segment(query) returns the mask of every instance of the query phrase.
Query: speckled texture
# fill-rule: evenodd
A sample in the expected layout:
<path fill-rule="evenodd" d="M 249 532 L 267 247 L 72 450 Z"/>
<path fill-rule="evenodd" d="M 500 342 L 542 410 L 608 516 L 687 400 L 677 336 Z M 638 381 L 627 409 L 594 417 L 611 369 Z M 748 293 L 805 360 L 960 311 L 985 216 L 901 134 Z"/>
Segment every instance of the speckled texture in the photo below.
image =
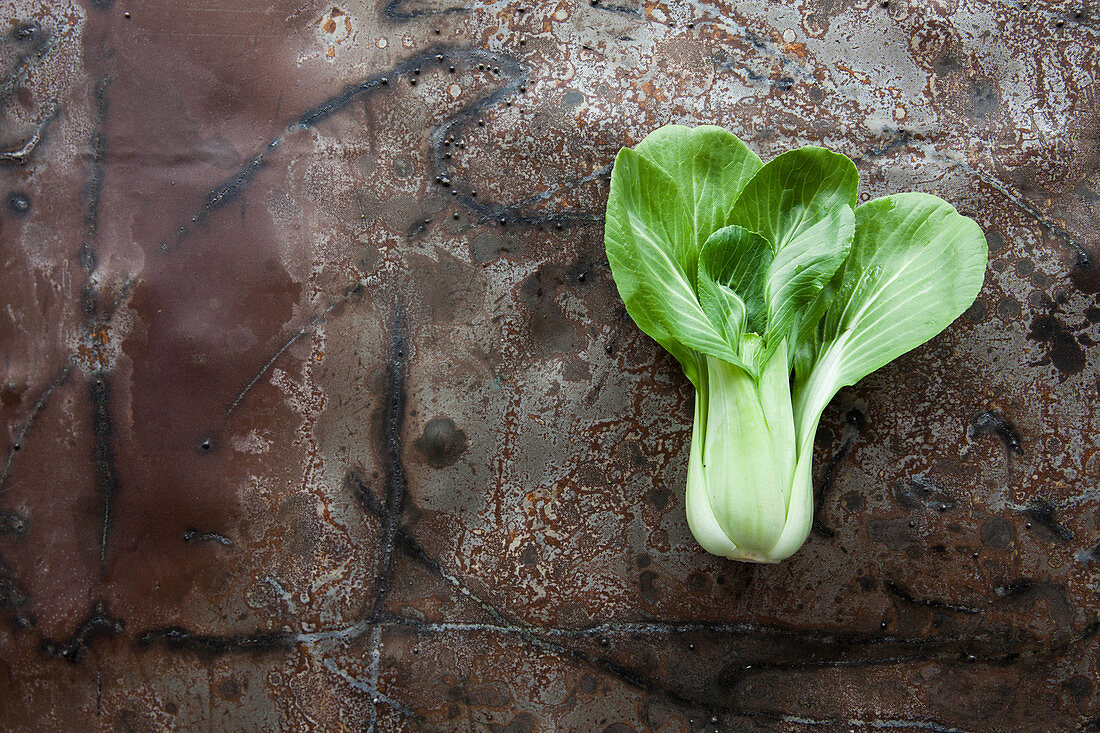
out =
<path fill-rule="evenodd" d="M 450 4 L 446 1 L 184 3 L 0 0 L 0 414 L 8 441 L 0 466 L 0 725 L 5 730 L 745 731 L 1077 731 L 1100 727 L 1098 610 L 1100 430 L 1096 341 L 1100 339 L 1098 120 L 1100 17 L 1092 6 L 999 0 L 636 4 L 630 1 Z M 691 389 L 670 358 L 636 330 L 619 301 L 602 252 L 602 217 L 613 154 L 665 122 L 726 125 L 766 159 L 800 143 L 824 144 L 857 160 L 864 199 L 911 188 L 941 195 L 978 220 L 989 236 L 991 264 L 979 301 L 945 333 L 837 396 L 821 423 L 815 468 L 820 504 L 810 542 L 779 567 L 732 564 L 701 552 L 686 527 L 682 494 L 691 421 Z"/>

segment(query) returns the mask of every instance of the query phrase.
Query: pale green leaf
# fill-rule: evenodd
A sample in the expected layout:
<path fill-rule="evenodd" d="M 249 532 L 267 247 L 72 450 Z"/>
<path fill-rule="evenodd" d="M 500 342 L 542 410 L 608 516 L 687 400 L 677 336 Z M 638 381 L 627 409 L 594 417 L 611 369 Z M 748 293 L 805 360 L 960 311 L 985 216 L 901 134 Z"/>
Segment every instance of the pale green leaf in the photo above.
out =
<path fill-rule="evenodd" d="M 714 324 L 726 329 L 726 335 L 731 344 L 738 344 L 741 331 L 746 330 L 760 332 L 766 320 L 766 309 L 764 287 L 764 275 L 772 258 L 770 243 L 757 234 L 736 226 L 729 226 L 714 232 L 701 249 L 699 260 L 698 294 L 704 310 Z M 736 323 L 736 328 L 727 328 L 726 323 Z"/>
<path fill-rule="evenodd" d="M 617 157 L 613 172 L 605 226 L 605 245 L 614 279 L 629 313 L 641 329 L 677 358 L 692 382 L 698 379 L 698 356 L 692 352 L 703 352 L 737 365 L 739 359 L 721 331 L 714 326 L 703 311 L 691 282 L 697 263 L 689 216 L 682 203 L 672 178 L 662 169 L 630 149 L 622 149 Z"/>
<path fill-rule="evenodd" d="M 974 302 L 983 282 L 988 254 L 986 240 L 979 226 L 940 198 L 922 193 L 903 193 L 870 201 L 855 210 L 856 236 L 847 259 L 836 277 L 840 284 L 824 321 L 823 336 L 826 347 L 807 378 L 796 380 L 799 421 L 802 426 L 814 425 L 828 401 L 842 387 L 852 385 L 868 374 L 937 335 Z M 813 439 L 803 428 L 802 443 Z"/>
<path fill-rule="evenodd" d="M 772 244 L 774 256 L 765 277 L 769 313 L 766 334 L 770 354 L 780 341 L 787 339 L 796 315 L 814 301 L 846 257 L 854 231 L 853 213 L 858 187 L 858 174 L 853 163 L 845 156 L 818 147 L 806 147 L 781 154 L 761 168 L 744 188 L 734 208 L 731 222 L 759 233 Z M 793 358 L 798 355 L 797 345 L 792 343 L 789 352 Z"/>
<path fill-rule="evenodd" d="M 744 186 L 762 165 L 760 158 L 732 133 L 720 127 L 708 125 L 691 128 L 679 125 L 668 125 L 651 132 L 635 149 L 641 155 L 663 168 L 673 179 L 691 219 L 696 247 L 700 249 L 713 232 L 727 225 L 731 210 Z"/>

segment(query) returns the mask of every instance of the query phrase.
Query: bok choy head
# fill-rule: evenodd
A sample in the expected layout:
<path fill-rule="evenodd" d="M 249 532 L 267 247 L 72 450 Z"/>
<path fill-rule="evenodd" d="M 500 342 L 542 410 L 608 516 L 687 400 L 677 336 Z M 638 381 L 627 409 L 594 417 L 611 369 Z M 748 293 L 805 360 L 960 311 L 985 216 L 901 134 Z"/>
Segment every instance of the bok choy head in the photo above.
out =
<path fill-rule="evenodd" d="M 788 151 L 765 164 L 733 134 L 719 127 L 670 125 L 656 130 L 635 147 L 622 149 L 615 160 L 605 221 L 605 246 L 616 285 L 635 324 L 674 356 L 696 389 L 694 423 L 687 475 L 686 503 L 688 524 L 701 546 L 711 553 L 739 560 L 775 563 L 793 554 L 804 542 L 811 526 L 813 503 L 811 460 L 814 436 L 822 412 L 836 392 L 935 336 L 972 304 L 982 284 L 988 255 L 980 226 L 937 197 L 921 193 L 901 193 L 857 205 L 858 172 L 849 158 L 814 146 Z"/>

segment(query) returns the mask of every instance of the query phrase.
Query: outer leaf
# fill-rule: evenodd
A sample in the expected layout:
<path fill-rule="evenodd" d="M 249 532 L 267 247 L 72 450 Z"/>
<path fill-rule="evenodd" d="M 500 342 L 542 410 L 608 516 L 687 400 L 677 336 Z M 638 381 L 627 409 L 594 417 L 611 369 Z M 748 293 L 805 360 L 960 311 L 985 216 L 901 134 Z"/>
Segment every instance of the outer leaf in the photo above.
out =
<path fill-rule="evenodd" d="M 989 252 L 983 232 L 973 220 L 957 213 L 953 206 L 935 196 L 913 192 L 876 199 L 856 209 L 856 239 L 844 267 L 841 287 L 827 322 L 830 335 L 848 334 L 844 345 L 845 357 L 842 362 L 845 384 L 851 384 L 938 334 L 974 302 L 983 282 Z"/>
<path fill-rule="evenodd" d="M 775 256 L 766 276 L 766 288 L 769 313 L 766 337 L 769 353 L 775 349 L 778 341 L 786 338 L 797 313 L 813 302 L 847 256 L 854 230 L 853 212 L 858 186 L 858 174 L 853 163 L 846 157 L 821 148 L 806 147 L 781 154 L 760 169 L 744 189 L 735 206 L 731 221 L 747 229 L 758 232 L 772 244 Z M 793 359 L 798 349 L 792 343 L 789 352 Z"/>
<path fill-rule="evenodd" d="M 678 188 L 685 207 L 692 221 L 697 249 L 701 248 L 711 234 L 729 223 L 728 218 L 744 186 L 762 166 L 760 158 L 732 133 L 717 126 L 702 126 L 691 128 L 679 125 L 667 125 L 649 134 L 635 149 L 639 154 L 660 166 L 671 176 Z"/>
<path fill-rule="evenodd" d="M 700 253 L 697 289 L 702 307 L 712 322 L 722 330 L 730 344 L 736 347 L 753 375 L 757 371 L 740 351 L 741 334 L 746 331 L 762 331 L 767 316 L 764 292 L 764 274 L 772 257 L 770 244 L 759 235 L 737 226 L 729 226 L 717 231 L 708 239 Z"/>
<path fill-rule="evenodd" d="M 671 177 L 662 169 L 630 149 L 622 149 L 617 157 L 613 171 L 605 225 L 605 245 L 614 279 L 629 313 L 641 329 L 677 358 L 690 380 L 697 384 L 699 378 L 697 350 L 738 365 L 740 359 L 722 334 L 705 315 L 691 283 L 696 276 L 697 260 L 689 216 Z"/>
<path fill-rule="evenodd" d="M 855 210 L 856 236 L 850 253 L 838 275 L 840 286 L 824 323 L 825 350 L 807 379 L 796 382 L 796 416 L 802 448 L 813 439 L 812 430 L 826 404 L 841 387 L 855 384 L 863 377 L 938 334 L 972 304 L 981 288 L 989 252 L 980 226 L 937 197 L 920 193 L 904 193 L 870 201 Z"/>

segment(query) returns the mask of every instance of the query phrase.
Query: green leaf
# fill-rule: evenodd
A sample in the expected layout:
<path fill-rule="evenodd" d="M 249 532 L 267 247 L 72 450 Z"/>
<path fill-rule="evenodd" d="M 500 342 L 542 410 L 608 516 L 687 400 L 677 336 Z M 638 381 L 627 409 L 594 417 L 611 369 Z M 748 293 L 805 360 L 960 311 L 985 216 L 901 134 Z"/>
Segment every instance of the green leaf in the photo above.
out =
<path fill-rule="evenodd" d="M 843 380 L 847 386 L 940 333 L 974 302 L 982 285 L 989 251 L 981 228 L 971 219 L 960 215 L 951 205 L 935 196 L 915 192 L 898 194 L 869 202 L 856 209 L 856 238 L 843 270 L 841 286 L 827 323 L 830 337 L 844 338 Z"/>
<path fill-rule="evenodd" d="M 737 200 L 730 222 L 759 233 L 771 242 L 777 252 L 844 204 L 855 209 L 858 186 L 858 174 L 852 161 L 845 156 L 818 147 L 808 146 L 781 154 L 762 167 L 745 186 Z"/>
<path fill-rule="evenodd" d="M 818 147 L 805 147 L 781 154 L 760 169 L 744 189 L 735 206 L 731 220 L 742 227 L 759 233 L 771 243 L 775 256 L 766 273 L 766 294 L 769 312 L 766 336 L 769 355 L 779 341 L 786 339 L 797 314 L 815 300 L 847 256 L 854 232 L 854 208 L 858 186 L 858 174 L 853 163 L 845 156 Z M 798 348 L 792 343 L 789 353 L 795 358 Z"/>
<path fill-rule="evenodd" d="M 714 324 L 724 329 L 730 344 L 738 344 L 742 330 L 761 332 L 766 321 L 766 311 L 764 274 L 772 258 L 771 246 L 762 236 L 738 226 L 727 226 L 713 233 L 702 247 L 699 259 L 698 293 L 703 309 Z M 728 328 L 726 323 L 736 323 L 736 329 Z"/>
<path fill-rule="evenodd" d="M 760 158 L 732 133 L 720 127 L 707 125 L 690 128 L 679 125 L 667 125 L 649 134 L 634 150 L 663 169 L 673 178 L 692 223 L 697 249 L 701 249 L 711 234 L 727 225 L 730 213 L 744 186 L 762 166 Z"/>
<path fill-rule="evenodd" d="M 698 256 L 693 239 L 690 220 L 672 178 L 661 168 L 630 149 L 622 149 L 617 157 L 613 171 L 605 225 L 605 246 L 615 282 L 630 315 L 641 329 L 677 358 L 693 383 L 698 381 L 698 357 L 694 352 L 703 352 L 737 365 L 737 354 L 703 311 L 692 284 L 696 274 Z"/>
<path fill-rule="evenodd" d="M 851 250 L 836 278 L 840 285 L 824 321 L 823 338 L 827 345 L 808 378 L 796 385 L 801 424 L 815 424 L 826 404 L 841 387 L 853 385 L 863 377 L 937 335 L 974 302 L 983 282 L 988 254 L 986 240 L 979 226 L 940 198 L 922 193 L 903 193 L 870 201 L 855 210 L 856 234 Z"/>

